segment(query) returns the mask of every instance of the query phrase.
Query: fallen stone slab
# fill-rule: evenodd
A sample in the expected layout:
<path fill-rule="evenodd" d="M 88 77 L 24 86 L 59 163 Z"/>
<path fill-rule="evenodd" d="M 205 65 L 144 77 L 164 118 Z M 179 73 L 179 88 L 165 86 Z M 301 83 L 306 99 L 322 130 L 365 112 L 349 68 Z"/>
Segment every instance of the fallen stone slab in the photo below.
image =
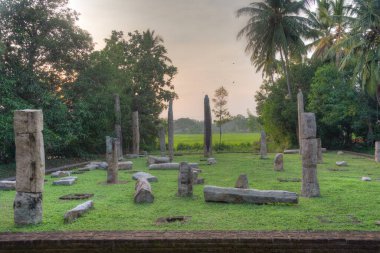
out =
<path fill-rule="evenodd" d="M 336 164 L 338 166 L 348 166 L 347 162 L 345 161 L 337 161 Z"/>
<path fill-rule="evenodd" d="M 86 199 L 90 198 L 94 196 L 94 194 L 86 193 L 76 193 L 74 194 L 70 194 L 59 197 L 59 199 L 64 200 L 73 200 Z"/>
<path fill-rule="evenodd" d="M 289 150 L 284 150 L 283 153 L 286 154 L 299 154 L 300 150 L 298 149 L 287 149 Z"/>
<path fill-rule="evenodd" d="M 178 170 L 180 165 L 178 164 L 180 163 L 162 163 L 158 164 L 150 164 L 149 166 L 149 170 Z"/>
<path fill-rule="evenodd" d="M 158 182 L 158 181 L 157 177 L 154 176 L 149 173 L 143 172 L 137 172 L 132 175 L 132 179 L 134 180 L 138 180 L 142 178 L 144 178 L 149 182 Z"/>
<path fill-rule="evenodd" d="M 94 205 L 92 200 L 87 201 L 79 205 L 65 213 L 64 218 L 64 222 L 66 223 L 70 223 L 74 221 L 87 212 L 91 209 L 92 209 Z"/>
<path fill-rule="evenodd" d="M 154 199 L 154 196 L 153 196 L 150 183 L 148 182 L 146 178 L 139 178 L 139 179 L 136 183 L 135 189 L 134 202 L 137 203 L 153 203 Z"/>
<path fill-rule="evenodd" d="M 53 178 L 66 177 L 71 175 L 71 171 L 57 171 L 52 173 L 51 172 L 51 177 Z"/>
<path fill-rule="evenodd" d="M 215 158 L 208 158 L 207 160 L 207 164 L 210 165 L 216 164 L 217 162 Z"/>
<path fill-rule="evenodd" d="M 4 180 L 2 181 L 0 181 L 0 190 L 15 190 L 16 188 L 16 181 L 12 181 Z"/>
<path fill-rule="evenodd" d="M 371 178 L 369 177 L 362 177 L 361 180 L 364 181 L 371 181 Z"/>
<path fill-rule="evenodd" d="M 155 164 L 170 163 L 170 158 L 168 157 L 162 157 L 148 156 L 147 161 L 147 163 L 148 165 Z"/>
<path fill-rule="evenodd" d="M 72 185 L 76 182 L 77 178 L 78 177 L 69 176 L 71 177 L 65 177 L 53 182 L 53 185 Z"/>
<path fill-rule="evenodd" d="M 278 178 L 276 179 L 280 182 L 301 182 L 301 179 L 299 178 Z"/>
<path fill-rule="evenodd" d="M 84 167 L 79 169 L 81 171 L 88 171 L 98 169 L 102 169 L 106 170 L 108 167 L 108 163 L 106 162 L 91 162 Z"/>
<path fill-rule="evenodd" d="M 118 166 L 119 170 L 131 170 L 133 166 L 133 162 L 131 161 L 120 161 L 122 162 L 118 162 Z"/>
<path fill-rule="evenodd" d="M 343 155 L 345 153 L 342 151 L 337 151 L 337 155 Z"/>
<path fill-rule="evenodd" d="M 214 186 L 204 186 L 204 197 L 206 202 L 213 202 L 236 203 L 251 203 L 256 204 L 279 203 L 298 203 L 298 197 L 297 193 L 293 192 L 284 191 L 278 190 L 264 190 L 248 189 L 230 188 L 226 188 Z"/>

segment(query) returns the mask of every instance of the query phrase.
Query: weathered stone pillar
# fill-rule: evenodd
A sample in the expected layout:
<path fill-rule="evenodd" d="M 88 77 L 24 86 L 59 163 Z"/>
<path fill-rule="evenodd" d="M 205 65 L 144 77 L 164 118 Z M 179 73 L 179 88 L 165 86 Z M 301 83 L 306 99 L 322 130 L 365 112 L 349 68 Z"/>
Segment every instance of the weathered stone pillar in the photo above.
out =
<path fill-rule="evenodd" d="M 181 197 L 191 197 L 193 194 L 193 179 L 192 168 L 185 162 L 181 162 L 180 164 L 178 180 L 178 193 L 177 195 Z"/>
<path fill-rule="evenodd" d="M 262 130 L 261 132 L 260 147 L 260 158 L 262 159 L 266 159 L 267 157 L 267 148 L 266 139 L 266 135 L 265 131 Z"/>
<path fill-rule="evenodd" d="M 120 98 L 118 94 L 114 94 L 115 102 L 115 130 L 116 138 L 120 139 L 119 140 L 119 145 L 118 149 L 119 153 L 119 157 L 120 161 L 123 157 L 122 140 L 121 120 L 120 99 Z"/>
<path fill-rule="evenodd" d="M 284 170 L 283 163 L 283 155 L 282 153 L 278 153 L 275 155 L 274 164 L 274 170 L 277 171 L 282 171 Z"/>
<path fill-rule="evenodd" d="M 14 127 L 16 151 L 16 191 L 17 191 L 14 202 L 14 221 L 16 225 L 22 225 L 37 224 L 42 222 L 42 194 L 44 185 L 45 165 L 44 143 L 42 134 L 43 126 L 43 117 L 42 110 L 20 110 L 14 112 Z"/>
<path fill-rule="evenodd" d="M 208 157 L 209 159 L 212 155 L 212 120 L 209 98 L 207 94 L 204 99 L 204 157 Z"/>
<path fill-rule="evenodd" d="M 302 150 L 301 131 L 301 121 L 302 121 L 301 117 L 302 115 L 300 114 L 304 113 L 304 101 L 303 94 L 300 88 L 299 91 L 297 95 L 297 100 L 298 118 L 298 136 L 299 146 L 300 154 L 302 154 Z"/>
<path fill-rule="evenodd" d="M 132 125 L 133 143 L 133 152 L 131 153 L 138 155 L 139 153 L 140 134 L 139 129 L 139 120 L 138 111 L 136 111 L 132 113 Z"/>
<path fill-rule="evenodd" d="M 119 145 L 119 140 L 116 138 L 112 138 L 112 152 L 110 158 L 109 162 L 108 160 L 107 179 L 107 183 L 109 184 L 113 184 L 118 182 L 118 167 L 119 153 L 118 149 Z"/>
<path fill-rule="evenodd" d="M 302 155 L 302 183 L 301 196 L 306 197 L 320 197 L 320 190 L 318 181 L 317 176 L 317 163 L 318 143 L 316 137 L 316 122 L 314 113 L 302 113 L 301 117 L 302 119 L 301 125 Z"/>
<path fill-rule="evenodd" d="M 112 160 L 112 140 L 113 138 L 109 136 L 106 136 L 106 159 L 107 163 Z"/>
<path fill-rule="evenodd" d="M 161 126 L 159 130 L 159 136 L 160 146 L 161 156 L 164 157 L 166 156 L 166 140 L 165 136 L 166 134 L 165 127 L 163 126 Z"/>
<path fill-rule="evenodd" d="M 375 144 L 375 160 L 376 162 L 380 162 L 380 141 L 376 141 Z"/>
<path fill-rule="evenodd" d="M 173 101 L 171 100 L 169 101 L 168 114 L 168 145 L 169 157 L 171 163 L 173 161 L 174 153 L 174 128 L 173 109 Z"/>
<path fill-rule="evenodd" d="M 322 164 L 323 162 L 322 147 L 321 138 L 317 138 L 318 151 L 317 154 L 317 162 L 318 164 Z"/>

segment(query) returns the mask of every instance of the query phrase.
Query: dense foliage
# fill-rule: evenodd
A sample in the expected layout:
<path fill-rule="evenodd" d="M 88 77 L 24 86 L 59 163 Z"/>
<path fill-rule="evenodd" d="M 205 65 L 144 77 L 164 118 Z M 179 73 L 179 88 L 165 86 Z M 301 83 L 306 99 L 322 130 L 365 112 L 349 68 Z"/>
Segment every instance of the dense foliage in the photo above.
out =
<path fill-rule="evenodd" d="M 266 77 L 260 89 L 255 96 L 257 104 L 256 110 L 260 121 L 272 140 L 285 147 L 297 146 L 297 102 L 295 97 L 288 95 L 297 93 L 299 88 L 303 92 L 306 111 L 315 112 L 317 117 L 318 136 L 322 138 L 323 145 L 330 148 L 371 148 L 380 135 L 378 105 L 380 94 L 379 68 L 380 30 L 380 6 L 377 1 L 367 0 L 326 0 L 306 1 L 302 0 L 284 1 L 265 0 L 238 10 L 237 14 L 250 16 L 250 20 L 237 36 L 247 38 L 247 52 L 251 57 L 252 64 L 259 70 L 263 70 Z M 284 58 L 284 53 L 287 47 L 290 51 L 288 64 Z M 304 32 L 292 33 L 297 27 L 305 27 Z M 297 42 L 297 52 L 292 54 L 290 49 L 295 48 L 292 40 Z M 294 18 L 295 9 L 299 13 L 303 13 L 302 17 Z M 263 41 L 275 37 L 272 44 Z M 284 67 L 278 68 L 280 62 Z M 292 22 L 284 22 L 292 18 Z M 313 3 L 316 8 L 310 8 Z M 307 54 L 308 50 L 313 54 Z"/>
<path fill-rule="evenodd" d="M 169 100 L 176 97 L 172 80 L 177 71 L 168 57 L 162 38 L 149 31 L 129 33 L 126 39 L 122 32 L 114 31 L 106 41 L 106 47 L 99 51 L 93 51 L 93 43 L 90 35 L 75 24 L 79 14 L 67 7 L 68 0 L 0 0 L 0 143 L 0 161 L 5 162 L 13 161 L 14 155 L 14 141 L 12 121 L 14 110 L 30 108 L 42 109 L 44 114 L 44 126 L 45 148 L 48 158 L 52 156 L 75 156 L 104 151 L 104 139 L 106 135 L 114 135 L 115 116 L 114 111 L 114 93 L 119 94 L 121 102 L 123 138 L 128 150 L 130 139 L 131 111 L 139 110 L 142 148 L 147 149 L 155 146 L 155 139 L 159 115 Z"/>

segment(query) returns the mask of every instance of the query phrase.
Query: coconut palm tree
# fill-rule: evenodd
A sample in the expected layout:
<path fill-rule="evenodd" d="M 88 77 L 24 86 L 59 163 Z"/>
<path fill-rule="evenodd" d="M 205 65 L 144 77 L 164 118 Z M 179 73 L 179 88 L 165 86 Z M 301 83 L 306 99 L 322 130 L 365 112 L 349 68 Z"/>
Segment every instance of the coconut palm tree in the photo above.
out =
<path fill-rule="evenodd" d="M 348 0 L 316 0 L 317 7 L 316 12 L 308 12 L 308 17 L 312 22 L 315 29 L 319 31 L 319 38 L 314 41 L 308 45 L 309 48 L 314 49 L 313 58 L 323 59 L 330 58 L 334 57 L 338 65 L 342 55 L 342 50 L 330 50 L 334 45 L 339 43 L 346 35 L 349 22 L 348 23 L 349 18 L 347 17 L 349 9 L 349 7 L 346 2 Z M 335 55 L 331 55 L 332 52 Z"/>
<path fill-rule="evenodd" d="M 245 49 L 246 53 L 251 54 L 250 58 L 257 71 L 263 70 L 263 75 L 270 76 L 277 71 L 275 66 L 277 66 L 276 61 L 279 59 L 287 81 L 288 95 L 291 99 L 291 91 L 289 71 L 290 58 L 294 57 L 299 58 L 307 52 L 305 45 L 302 39 L 303 36 L 308 37 L 313 36 L 313 31 L 310 26 L 310 21 L 305 17 L 298 14 L 304 9 L 305 1 L 279 0 L 263 0 L 263 1 L 251 3 L 248 7 L 243 7 L 236 12 L 237 17 L 244 16 L 250 17 L 247 23 L 240 31 L 237 36 L 238 39 L 245 37 L 247 41 L 247 45 Z"/>
<path fill-rule="evenodd" d="M 351 23 L 352 21 L 352 27 L 350 32 L 347 37 L 338 44 L 335 48 L 344 47 L 347 52 L 341 64 L 341 68 L 353 62 L 355 64 L 354 73 L 355 79 L 360 81 L 363 87 L 374 94 L 375 93 L 379 103 L 380 101 L 380 1 L 376 0 L 354 0 L 351 10 L 352 14 Z"/>

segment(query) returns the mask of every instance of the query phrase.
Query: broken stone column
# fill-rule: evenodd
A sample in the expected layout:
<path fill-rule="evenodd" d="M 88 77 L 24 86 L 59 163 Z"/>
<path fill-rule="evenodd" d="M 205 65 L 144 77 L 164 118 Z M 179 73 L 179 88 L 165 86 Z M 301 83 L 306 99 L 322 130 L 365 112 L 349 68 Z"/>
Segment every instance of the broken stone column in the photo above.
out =
<path fill-rule="evenodd" d="M 192 169 L 189 165 L 189 164 L 185 162 L 181 162 L 180 164 L 178 180 L 178 191 L 177 195 L 181 197 L 191 197 L 193 194 L 193 176 Z"/>
<path fill-rule="evenodd" d="M 111 156 L 109 161 L 107 161 L 108 165 L 107 174 L 107 182 L 108 184 L 112 184 L 117 183 L 118 179 L 118 165 L 119 153 L 118 149 L 119 145 L 119 140 L 116 138 L 112 138 L 112 151 Z"/>
<path fill-rule="evenodd" d="M 267 148 L 266 139 L 266 135 L 265 131 L 262 130 L 261 132 L 260 147 L 260 158 L 262 159 L 266 159 L 267 157 Z"/>
<path fill-rule="evenodd" d="M 133 145 L 132 150 L 133 148 L 133 154 L 139 154 L 140 133 L 139 130 L 139 120 L 138 111 L 134 111 L 132 114 L 132 127 L 133 141 Z"/>
<path fill-rule="evenodd" d="M 160 146 L 161 156 L 164 157 L 166 156 L 166 141 L 165 134 L 166 136 L 166 131 L 164 126 L 161 126 L 159 130 L 159 136 Z"/>
<path fill-rule="evenodd" d="M 318 142 L 316 138 L 316 122 L 314 113 L 302 113 L 301 118 L 302 118 L 301 127 L 301 134 L 302 144 L 301 142 L 302 150 L 302 183 L 301 196 L 306 197 L 320 197 L 320 190 L 318 181 L 317 176 L 317 164 Z"/>
<path fill-rule="evenodd" d="M 151 186 L 147 179 L 143 177 L 142 177 L 138 179 L 136 183 L 135 188 L 134 202 L 137 203 L 153 203 L 154 199 L 154 196 L 151 189 Z"/>
<path fill-rule="evenodd" d="M 375 144 L 375 160 L 376 162 L 380 162 L 380 141 L 376 141 Z"/>
<path fill-rule="evenodd" d="M 37 224 L 42 222 L 42 194 L 44 185 L 45 163 L 44 144 L 42 132 L 43 128 L 43 117 L 42 110 L 19 110 L 14 112 L 14 126 L 16 153 L 16 191 L 17 191 L 14 202 L 14 221 L 16 225 L 22 225 Z"/>
<path fill-rule="evenodd" d="M 235 188 L 247 189 L 249 188 L 248 179 L 247 175 L 245 174 L 241 174 L 238 178 L 235 184 Z"/>
<path fill-rule="evenodd" d="M 299 149 L 299 153 L 302 154 L 302 148 L 301 128 L 301 123 L 302 119 L 301 118 L 301 114 L 304 113 L 304 101 L 303 94 L 300 88 L 299 91 L 297 95 L 297 99 L 298 123 L 298 133 Z"/>
<path fill-rule="evenodd" d="M 115 130 L 116 138 L 120 139 L 119 140 L 119 145 L 118 149 L 119 153 L 119 158 L 120 160 L 123 159 L 122 139 L 121 120 L 120 100 L 120 98 L 118 94 L 114 94 L 115 102 Z"/>
<path fill-rule="evenodd" d="M 283 163 L 283 154 L 281 153 L 279 153 L 275 155 L 274 164 L 274 170 L 277 171 L 282 171 L 284 170 Z"/>
<path fill-rule="evenodd" d="M 322 164 L 323 162 L 322 147 L 321 139 L 319 138 L 317 138 L 317 143 L 318 147 L 317 152 L 317 162 L 318 164 Z"/>

